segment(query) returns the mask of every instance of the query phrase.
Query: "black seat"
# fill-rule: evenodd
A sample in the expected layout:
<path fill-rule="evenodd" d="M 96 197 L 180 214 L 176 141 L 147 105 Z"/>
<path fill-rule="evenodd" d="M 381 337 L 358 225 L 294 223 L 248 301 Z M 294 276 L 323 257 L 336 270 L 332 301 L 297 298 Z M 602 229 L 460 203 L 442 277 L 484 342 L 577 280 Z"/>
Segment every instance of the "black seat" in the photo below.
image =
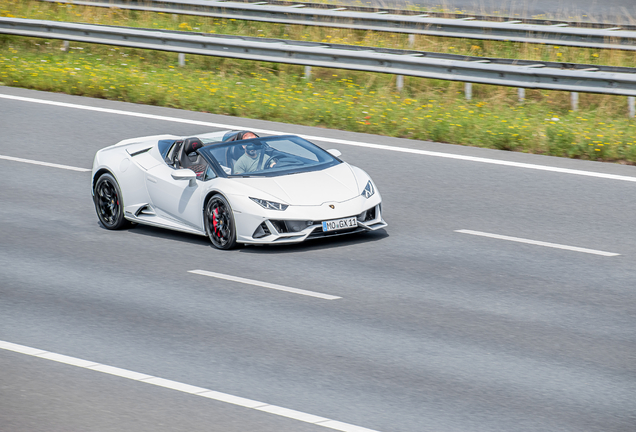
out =
<path fill-rule="evenodd" d="M 196 152 L 197 150 L 203 147 L 203 143 L 197 138 L 186 138 L 184 141 L 179 158 L 179 164 L 181 168 L 187 169 L 191 169 L 196 173 L 198 177 L 201 177 L 207 168 L 207 164 L 204 158 Z"/>
<path fill-rule="evenodd" d="M 179 158 L 179 163 L 182 168 L 188 168 L 193 165 L 199 165 L 203 163 L 203 158 L 195 152 L 200 148 L 203 147 L 203 143 L 197 138 L 188 138 L 184 140 L 184 141 Z"/>

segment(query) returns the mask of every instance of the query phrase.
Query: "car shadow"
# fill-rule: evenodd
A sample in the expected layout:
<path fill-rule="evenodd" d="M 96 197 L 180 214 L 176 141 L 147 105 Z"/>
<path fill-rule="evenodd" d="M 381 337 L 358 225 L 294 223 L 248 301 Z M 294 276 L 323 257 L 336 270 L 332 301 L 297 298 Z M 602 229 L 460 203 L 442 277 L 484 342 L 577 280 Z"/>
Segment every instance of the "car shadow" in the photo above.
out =
<path fill-rule="evenodd" d="M 368 243 L 381 240 L 390 236 L 385 229 L 380 229 L 375 231 L 332 237 L 308 240 L 302 243 L 288 244 L 262 245 L 257 246 L 253 245 L 249 245 L 241 246 L 239 250 L 241 253 L 264 254 L 273 254 L 296 253 L 319 250 L 336 248 Z"/>
<path fill-rule="evenodd" d="M 210 240 L 206 237 L 167 229 L 163 228 L 155 227 L 148 225 L 138 224 L 133 227 L 126 230 L 132 234 L 141 235 L 150 237 L 189 243 L 204 246 L 211 245 Z"/>
<path fill-rule="evenodd" d="M 245 245 L 239 244 L 237 248 L 231 251 L 243 253 L 262 254 L 273 254 L 296 253 L 326 249 L 330 249 L 373 242 L 381 240 L 390 236 L 385 229 L 381 229 L 374 231 L 333 237 L 313 239 L 301 243 L 289 244 L 259 245 Z M 138 224 L 134 226 L 126 229 L 130 234 L 183 242 L 199 246 L 209 247 L 216 250 L 207 237 L 203 236 L 175 231 L 163 228 L 155 227 L 148 225 Z M 101 228 L 105 229 L 100 223 Z"/>

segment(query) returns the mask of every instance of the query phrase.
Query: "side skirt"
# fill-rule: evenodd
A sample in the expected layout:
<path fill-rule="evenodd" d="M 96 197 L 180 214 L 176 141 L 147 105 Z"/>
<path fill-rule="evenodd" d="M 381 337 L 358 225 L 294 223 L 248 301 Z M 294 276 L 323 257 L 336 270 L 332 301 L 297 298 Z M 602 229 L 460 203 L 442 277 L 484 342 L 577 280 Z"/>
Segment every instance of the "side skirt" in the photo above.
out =
<path fill-rule="evenodd" d="M 198 230 L 187 226 L 182 225 L 170 220 L 154 215 L 140 215 L 140 218 L 130 214 L 125 214 L 125 218 L 130 221 L 133 222 L 146 225 L 178 231 L 207 237 L 207 234 L 203 231 Z"/>

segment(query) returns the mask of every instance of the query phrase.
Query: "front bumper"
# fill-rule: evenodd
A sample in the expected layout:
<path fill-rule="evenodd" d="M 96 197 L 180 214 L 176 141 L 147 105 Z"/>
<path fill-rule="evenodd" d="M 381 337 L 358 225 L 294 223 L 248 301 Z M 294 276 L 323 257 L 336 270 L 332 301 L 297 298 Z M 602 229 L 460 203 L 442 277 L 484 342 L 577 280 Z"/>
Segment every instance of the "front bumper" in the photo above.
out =
<path fill-rule="evenodd" d="M 357 233 L 376 230 L 388 226 L 382 217 L 381 197 L 379 195 L 373 199 L 366 199 L 361 197 L 342 203 L 325 203 L 320 206 L 291 206 L 284 212 L 267 211 L 267 215 L 258 215 L 234 212 L 237 229 L 237 242 L 248 244 L 281 244 L 298 243 L 310 239 L 330 237 Z M 357 227 L 324 232 L 322 228 L 323 221 L 347 218 L 356 216 L 357 222 Z"/>

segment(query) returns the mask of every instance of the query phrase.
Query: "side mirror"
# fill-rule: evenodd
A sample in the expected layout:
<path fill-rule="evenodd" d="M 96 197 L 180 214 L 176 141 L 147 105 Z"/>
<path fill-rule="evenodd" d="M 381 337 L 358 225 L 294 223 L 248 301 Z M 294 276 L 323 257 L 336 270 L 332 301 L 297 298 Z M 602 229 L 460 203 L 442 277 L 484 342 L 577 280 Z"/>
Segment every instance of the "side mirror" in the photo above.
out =
<path fill-rule="evenodd" d="M 342 153 L 339 150 L 335 149 L 328 149 L 327 152 L 331 154 L 333 156 L 337 158 L 341 156 Z"/>
<path fill-rule="evenodd" d="M 172 172 L 171 175 L 174 180 L 188 180 L 191 187 L 196 185 L 196 173 L 193 171 L 189 169 L 179 169 Z"/>

